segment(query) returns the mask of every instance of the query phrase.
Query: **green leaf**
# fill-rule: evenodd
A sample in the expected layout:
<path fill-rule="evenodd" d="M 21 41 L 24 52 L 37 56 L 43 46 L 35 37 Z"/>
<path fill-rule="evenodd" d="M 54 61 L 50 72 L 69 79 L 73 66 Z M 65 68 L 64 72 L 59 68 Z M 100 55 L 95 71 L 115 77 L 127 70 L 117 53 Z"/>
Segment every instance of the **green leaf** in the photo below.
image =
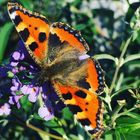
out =
<path fill-rule="evenodd" d="M 78 140 L 78 137 L 76 135 L 70 134 L 69 136 L 70 140 Z"/>
<path fill-rule="evenodd" d="M 138 31 L 134 31 L 133 33 L 133 37 L 132 41 L 135 41 L 137 39 L 138 35 Z"/>
<path fill-rule="evenodd" d="M 33 104 L 30 102 L 29 103 L 28 96 L 23 96 L 20 100 L 22 107 L 22 109 L 23 107 L 25 111 L 28 112 L 31 110 Z"/>
<path fill-rule="evenodd" d="M 115 131 L 116 140 L 120 140 L 121 138 L 120 132 L 116 130 Z"/>
<path fill-rule="evenodd" d="M 117 127 L 117 131 L 118 130 L 123 133 L 127 133 L 132 132 L 138 129 L 140 129 L 140 123 L 131 124 L 127 123 L 128 124 L 119 125 L 121 126 Z"/>
<path fill-rule="evenodd" d="M 11 31 L 13 26 L 11 22 L 9 24 L 9 22 L 5 24 L 0 28 L 0 64 L 2 62 L 4 55 L 7 44 L 10 36 Z"/>
<path fill-rule="evenodd" d="M 84 24 L 79 24 L 74 27 L 78 30 L 82 30 L 86 28 L 86 25 Z"/>
<path fill-rule="evenodd" d="M 105 136 L 105 140 L 113 140 L 112 134 L 106 134 Z"/>
<path fill-rule="evenodd" d="M 119 94 L 120 94 L 124 91 L 129 89 L 133 89 L 133 87 L 131 86 L 123 86 L 125 87 L 121 87 L 121 89 L 115 92 L 111 95 L 111 99 L 112 98 L 118 95 Z"/>
<path fill-rule="evenodd" d="M 43 120 L 44 122 L 44 119 L 39 116 L 37 112 L 33 114 L 34 119 L 39 120 Z"/>
<path fill-rule="evenodd" d="M 128 124 L 128 121 L 130 125 L 131 124 L 139 123 L 139 121 L 133 118 L 125 116 L 126 117 L 122 116 L 124 117 L 119 117 L 116 121 L 117 124 L 120 125 Z"/>
<path fill-rule="evenodd" d="M 63 112 L 63 116 L 65 120 L 72 120 L 73 115 L 70 111 L 68 107 L 66 107 L 61 111 Z"/>
<path fill-rule="evenodd" d="M 134 60 L 136 61 L 131 61 L 125 65 L 129 64 L 127 65 L 129 65 L 129 69 L 133 69 L 140 68 L 140 61 L 138 60 Z"/>
<path fill-rule="evenodd" d="M 61 125 L 60 125 L 58 121 L 55 120 L 57 119 L 53 119 L 51 120 L 46 122 L 46 125 L 50 128 L 57 132 L 64 137 L 64 136 L 67 137 L 65 133 L 65 131 Z"/>
<path fill-rule="evenodd" d="M 140 140 L 140 135 L 139 135 L 140 133 L 138 132 L 138 133 L 135 132 L 135 133 L 134 132 L 133 133 L 129 133 L 129 134 L 123 134 L 123 138 L 126 138 L 124 140 Z M 140 131 L 140 130 L 139 130 Z M 138 134 L 139 133 L 139 134 Z"/>
<path fill-rule="evenodd" d="M 120 131 L 122 133 L 129 133 L 137 130 L 140 129 L 140 121 L 136 119 L 130 117 L 124 116 L 126 117 L 121 117 L 116 120 L 117 126 L 116 125 L 116 130 Z"/>
<path fill-rule="evenodd" d="M 140 121 L 140 115 L 132 112 L 127 113 L 127 116 L 129 116 L 135 119 Z"/>
<path fill-rule="evenodd" d="M 1 6 L 4 2 L 5 4 L 5 0 L 1 0 L 0 3 Z"/>
<path fill-rule="evenodd" d="M 128 62 L 133 60 L 140 59 L 140 54 L 133 54 L 135 55 L 131 55 L 125 58 L 125 61 L 124 59 L 123 64 L 127 63 Z"/>

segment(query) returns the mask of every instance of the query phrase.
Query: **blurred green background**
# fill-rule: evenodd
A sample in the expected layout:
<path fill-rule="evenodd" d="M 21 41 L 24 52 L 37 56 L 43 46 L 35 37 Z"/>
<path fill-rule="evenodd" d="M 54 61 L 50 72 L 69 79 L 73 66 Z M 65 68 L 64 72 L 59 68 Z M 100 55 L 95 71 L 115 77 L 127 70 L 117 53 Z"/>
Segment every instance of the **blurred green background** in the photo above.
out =
<path fill-rule="evenodd" d="M 89 54 L 99 60 L 105 73 L 106 88 L 105 93 L 101 97 L 105 103 L 104 118 L 105 132 L 101 138 L 103 140 L 140 140 L 140 102 L 140 63 L 140 12 L 136 13 L 140 6 L 140 2 L 132 0 L 112 1 L 114 0 L 68 0 L 19 0 L 11 2 L 19 2 L 26 8 L 32 11 L 35 11 L 40 13 L 47 17 L 50 22 L 54 22 L 59 21 L 67 23 L 76 29 L 81 31 L 81 33 L 89 45 L 90 49 Z M 72 140 L 89 140 L 90 138 L 82 127 L 74 120 L 73 116 L 67 108 L 57 114 L 57 118 L 51 121 L 46 122 L 38 118 L 36 113 L 32 111 L 33 106 L 26 104 L 19 110 L 13 108 L 14 113 L 7 117 L 0 117 L 0 140 L 7 140 L 11 139 L 16 140 L 45 140 L 54 139 L 47 136 L 48 135 L 39 131 L 34 131 L 31 127 L 26 125 L 25 120 L 30 119 L 32 124 L 46 132 Z M 17 45 L 19 37 L 7 13 L 7 0 L 0 0 L 0 64 L 7 62 L 10 55 Z M 118 69 L 116 77 L 114 79 L 114 74 Z M 128 42 L 128 47 L 124 50 L 125 46 Z M 124 53 L 120 60 L 120 56 L 123 51 Z M 113 125 L 108 127 L 111 121 Z M 115 120 L 111 119 L 115 117 Z"/>

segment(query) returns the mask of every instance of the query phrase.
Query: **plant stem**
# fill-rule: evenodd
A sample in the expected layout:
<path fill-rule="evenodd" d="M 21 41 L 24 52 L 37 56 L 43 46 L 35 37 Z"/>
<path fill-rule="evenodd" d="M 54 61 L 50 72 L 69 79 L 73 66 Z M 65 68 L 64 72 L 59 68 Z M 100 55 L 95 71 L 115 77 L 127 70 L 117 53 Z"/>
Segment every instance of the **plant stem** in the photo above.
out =
<path fill-rule="evenodd" d="M 39 128 L 38 128 L 35 126 L 29 123 L 30 119 L 29 118 L 26 122 L 21 119 L 20 117 L 13 113 L 11 114 L 19 121 L 16 121 L 16 123 L 19 122 L 20 124 L 21 125 L 25 127 L 27 127 L 37 132 L 38 133 L 40 133 L 48 136 L 52 138 L 55 138 L 57 140 L 65 140 L 65 139 L 59 136 L 57 136 L 42 130 Z"/>
<path fill-rule="evenodd" d="M 126 0 L 128 4 L 129 6 L 130 4 L 129 0 Z"/>
<path fill-rule="evenodd" d="M 112 83 L 110 89 L 109 93 L 110 95 L 113 89 L 118 75 L 120 67 L 121 67 L 121 63 L 124 55 L 130 42 L 132 38 L 132 35 L 131 35 L 126 42 L 123 49 L 119 59 L 118 60 L 118 65 L 116 67 L 115 73 L 113 77 Z"/>
<path fill-rule="evenodd" d="M 123 91 L 131 89 L 136 89 L 134 87 L 130 86 L 126 87 L 120 89 L 116 91 L 111 95 L 111 99 L 115 97 L 115 96 L 119 94 Z"/>
<path fill-rule="evenodd" d="M 118 114 L 117 117 L 117 118 L 124 115 L 127 115 L 127 113 L 132 111 L 138 108 L 132 108 L 124 112 Z"/>
<path fill-rule="evenodd" d="M 30 128 L 35 131 L 39 133 L 41 133 L 48 136 L 52 138 L 54 138 L 58 140 L 66 140 L 64 138 L 51 134 L 38 128 L 31 124 L 27 123 L 26 122 L 26 126 L 29 128 Z"/>
<path fill-rule="evenodd" d="M 114 123 L 117 118 L 118 118 L 118 114 L 119 112 L 125 104 L 120 104 L 122 105 L 117 105 L 117 106 L 112 114 L 112 118 L 111 121 L 112 119 L 111 125 L 115 126 L 114 125 Z"/>

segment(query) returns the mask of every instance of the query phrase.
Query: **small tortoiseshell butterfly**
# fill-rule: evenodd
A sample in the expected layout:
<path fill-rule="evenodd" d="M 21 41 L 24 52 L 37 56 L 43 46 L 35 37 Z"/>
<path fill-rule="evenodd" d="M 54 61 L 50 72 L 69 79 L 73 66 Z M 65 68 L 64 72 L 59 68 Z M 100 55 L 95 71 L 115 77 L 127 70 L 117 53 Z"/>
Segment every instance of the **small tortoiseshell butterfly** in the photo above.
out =
<path fill-rule="evenodd" d="M 89 48 L 86 42 L 82 37 L 79 31 L 72 28 L 68 25 L 60 22 L 50 24 L 48 20 L 43 16 L 37 13 L 33 13 L 27 10 L 17 3 L 8 3 L 8 10 L 10 17 L 12 20 L 29 53 L 34 60 L 41 68 L 41 80 L 45 81 L 49 80 L 52 84 L 55 90 L 59 96 L 68 107 L 78 120 L 91 135 L 98 136 L 103 132 L 103 126 L 102 121 L 103 117 L 102 108 L 102 103 L 99 98 L 97 94 L 100 94 L 103 90 L 105 86 L 104 81 L 103 73 L 101 67 L 97 61 L 92 59 L 86 54 Z"/>

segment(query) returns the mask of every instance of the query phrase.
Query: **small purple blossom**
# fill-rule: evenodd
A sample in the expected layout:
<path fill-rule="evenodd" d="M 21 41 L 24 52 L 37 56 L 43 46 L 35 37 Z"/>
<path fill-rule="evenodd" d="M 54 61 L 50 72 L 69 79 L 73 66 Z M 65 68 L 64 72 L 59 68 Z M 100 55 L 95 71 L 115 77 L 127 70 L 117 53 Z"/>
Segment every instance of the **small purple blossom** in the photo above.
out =
<path fill-rule="evenodd" d="M 11 111 L 10 106 L 8 103 L 3 104 L 5 105 L 0 106 L 0 116 L 5 115 L 9 115 Z"/>
<path fill-rule="evenodd" d="M 21 66 L 19 67 L 19 71 L 23 71 L 27 69 L 25 68 L 27 67 Z"/>
<path fill-rule="evenodd" d="M 51 111 L 52 110 L 45 106 L 42 107 L 40 107 L 38 111 L 39 116 L 45 120 L 47 121 L 52 119 L 53 118 L 54 118 L 53 112 Z"/>
<path fill-rule="evenodd" d="M 12 70 L 12 74 L 13 73 L 15 74 L 19 72 L 18 68 L 13 68 Z"/>
<path fill-rule="evenodd" d="M 18 62 L 11 62 L 10 65 L 14 67 L 17 66 Z"/>
<path fill-rule="evenodd" d="M 12 81 L 12 85 L 10 89 L 12 92 L 15 92 L 19 90 L 21 86 L 21 84 L 18 78 L 13 78 Z"/>
<path fill-rule="evenodd" d="M 25 95 L 28 94 L 28 98 L 30 102 L 34 102 L 33 103 L 37 101 L 39 93 L 42 91 L 42 88 L 37 86 L 36 87 L 32 85 L 25 85 L 21 88 L 21 92 Z"/>
<path fill-rule="evenodd" d="M 19 60 L 21 55 L 20 52 L 16 51 L 12 54 L 12 56 L 14 59 L 15 60 Z"/>
<path fill-rule="evenodd" d="M 9 104 L 13 105 L 16 104 L 18 109 L 19 108 L 21 107 L 19 101 L 23 96 L 23 94 L 19 95 L 11 96 L 9 98 Z"/>
<path fill-rule="evenodd" d="M 25 56 L 24 52 L 22 50 L 18 50 L 16 51 L 11 55 L 10 64 L 12 67 L 16 67 L 20 62 L 20 61 L 24 60 Z"/>

